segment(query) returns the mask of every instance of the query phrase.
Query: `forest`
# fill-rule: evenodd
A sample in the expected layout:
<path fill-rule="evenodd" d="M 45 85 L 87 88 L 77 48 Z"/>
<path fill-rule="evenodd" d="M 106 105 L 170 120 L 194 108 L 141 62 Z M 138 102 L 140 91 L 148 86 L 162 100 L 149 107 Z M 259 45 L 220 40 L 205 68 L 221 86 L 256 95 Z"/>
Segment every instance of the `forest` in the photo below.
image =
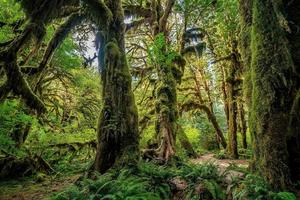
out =
<path fill-rule="evenodd" d="M 300 200 L 300 0 L 0 0 L 0 200 L 216 200 Z"/>

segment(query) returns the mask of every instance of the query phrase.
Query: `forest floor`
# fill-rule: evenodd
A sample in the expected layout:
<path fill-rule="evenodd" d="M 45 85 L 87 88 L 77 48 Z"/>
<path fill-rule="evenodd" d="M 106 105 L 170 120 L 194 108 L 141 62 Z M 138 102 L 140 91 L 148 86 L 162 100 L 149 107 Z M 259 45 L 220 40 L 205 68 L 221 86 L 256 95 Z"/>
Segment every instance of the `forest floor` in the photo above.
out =
<path fill-rule="evenodd" d="M 244 159 L 219 159 L 215 158 L 213 153 L 209 153 L 204 155 L 198 157 L 198 158 L 193 159 L 189 160 L 194 164 L 214 163 L 218 167 L 220 174 L 226 173 L 225 174 L 225 180 L 227 183 L 231 183 L 234 177 L 243 177 L 244 175 L 243 171 L 247 169 L 249 165 L 249 161 Z M 243 170 L 238 170 L 238 169 L 242 169 Z"/>
<path fill-rule="evenodd" d="M 62 190 L 76 182 L 81 175 L 82 174 L 75 174 L 77 175 L 64 176 L 58 177 L 54 179 L 49 179 L 45 178 L 44 180 L 40 180 L 40 182 L 32 181 L 33 180 L 12 181 L 14 182 L 10 181 L 0 183 L 0 200 L 41 200 L 46 198 L 47 197 L 52 193 L 58 192 Z"/>
<path fill-rule="evenodd" d="M 209 162 L 211 162 L 217 165 L 220 169 L 222 171 L 231 165 L 236 165 L 240 167 L 248 167 L 248 161 L 243 159 L 235 159 L 237 160 L 231 159 L 219 159 L 215 158 L 213 153 L 208 153 L 191 160 L 191 162 L 194 164 L 201 164 Z"/>
<path fill-rule="evenodd" d="M 71 185 L 77 181 L 81 174 L 74 174 L 67 176 L 59 176 L 56 178 L 43 178 L 40 182 L 29 180 L 29 179 L 21 181 L 15 180 L 14 181 L 0 182 L 0 200 L 39 200 L 43 199 L 47 197 L 52 193 L 58 192 L 63 190 L 67 187 Z M 248 161 L 246 160 L 219 159 L 215 158 L 213 153 L 209 153 L 190 160 L 191 163 L 196 164 L 213 163 L 218 166 L 219 170 L 221 174 L 226 172 L 226 181 L 231 182 L 233 177 L 240 177 L 244 175 L 243 173 L 235 169 L 236 168 L 244 168 L 244 169 L 248 167 Z M 234 169 L 230 167 L 234 166 Z"/>

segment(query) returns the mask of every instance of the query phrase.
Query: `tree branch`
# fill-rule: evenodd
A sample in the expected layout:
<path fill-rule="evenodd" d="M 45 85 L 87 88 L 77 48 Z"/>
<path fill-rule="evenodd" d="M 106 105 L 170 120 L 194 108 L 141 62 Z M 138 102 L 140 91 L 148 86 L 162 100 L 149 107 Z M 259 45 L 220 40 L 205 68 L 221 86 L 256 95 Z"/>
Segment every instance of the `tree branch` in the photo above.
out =
<path fill-rule="evenodd" d="M 164 32 L 166 28 L 167 22 L 167 20 L 169 16 L 171 13 L 173 7 L 175 3 L 175 0 L 168 0 L 166 3 L 165 9 L 164 13 L 160 19 L 160 26 L 159 28 L 160 32 Z"/>
<path fill-rule="evenodd" d="M 79 13 L 74 13 L 59 27 L 49 43 L 46 50 L 42 60 L 40 63 L 38 68 L 33 68 L 30 72 L 31 75 L 35 74 L 42 71 L 46 66 L 49 61 L 53 55 L 55 51 L 63 41 L 71 30 L 73 28 L 80 23 L 85 18 Z"/>

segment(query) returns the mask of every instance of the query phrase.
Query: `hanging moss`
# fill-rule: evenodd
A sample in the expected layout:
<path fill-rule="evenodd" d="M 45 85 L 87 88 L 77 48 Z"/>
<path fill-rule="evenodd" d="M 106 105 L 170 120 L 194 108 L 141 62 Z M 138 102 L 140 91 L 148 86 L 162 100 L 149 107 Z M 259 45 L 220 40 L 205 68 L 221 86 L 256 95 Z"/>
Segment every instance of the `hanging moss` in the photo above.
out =
<path fill-rule="evenodd" d="M 7 78 L 7 83 L 1 92 L 1 98 L 5 97 L 10 91 L 17 95 L 21 96 L 22 98 L 28 106 L 40 112 L 44 112 L 46 110 L 45 106 L 41 100 L 36 96 L 28 84 L 26 80 L 20 70 L 20 68 L 17 64 L 18 57 L 18 53 L 23 47 L 29 43 L 32 38 L 35 39 L 36 47 L 37 49 L 39 47 L 46 33 L 45 29 L 45 25 L 51 21 L 58 14 L 58 10 L 68 1 L 49 0 L 37 2 L 34 3 L 30 1 L 24 0 L 20 0 L 21 4 L 25 11 L 27 15 L 28 21 L 22 33 L 17 36 L 12 42 L 7 45 L 3 46 L 0 50 L 0 61 L 3 65 L 5 69 Z"/>
<path fill-rule="evenodd" d="M 85 4 L 86 3 L 88 11 L 87 13 L 90 17 L 100 28 L 100 29 L 107 28 L 113 19 L 113 17 L 114 17 L 112 12 L 102 0 L 84 0 Z M 115 16 L 115 13 L 114 14 Z"/>
<path fill-rule="evenodd" d="M 45 52 L 42 60 L 40 63 L 38 68 L 30 70 L 30 73 L 33 74 L 39 72 L 40 72 L 45 68 L 47 64 L 50 60 L 55 51 L 67 36 L 68 34 L 72 29 L 73 28 L 80 23 L 81 23 L 84 18 L 80 13 L 74 13 L 57 29 L 50 41 Z"/>

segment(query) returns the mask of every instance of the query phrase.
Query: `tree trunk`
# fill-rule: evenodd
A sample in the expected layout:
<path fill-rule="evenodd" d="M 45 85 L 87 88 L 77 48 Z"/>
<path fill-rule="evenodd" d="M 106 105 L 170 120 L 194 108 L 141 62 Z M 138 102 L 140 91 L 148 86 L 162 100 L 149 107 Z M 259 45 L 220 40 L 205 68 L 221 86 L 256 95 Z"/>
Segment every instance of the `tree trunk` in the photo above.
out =
<path fill-rule="evenodd" d="M 222 145 L 225 150 L 227 146 L 227 143 L 224 136 L 224 135 L 220 127 L 214 112 L 213 112 L 211 104 L 209 105 L 211 106 L 210 108 L 203 103 L 205 103 L 202 97 L 201 90 L 201 85 L 197 77 L 196 72 L 195 70 L 191 69 L 192 74 L 193 72 L 193 77 L 195 84 L 196 95 L 200 103 L 200 106 L 197 108 L 203 110 L 206 114 L 208 118 L 208 119 L 212 124 L 216 132 L 216 136 L 219 140 L 218 142 L 218 140 L 216 141 Z"/>
<path fill-rule="evenodd" d="M 280 190 L 287 189 L 291 182 L 291 178 L 299 170 L 299 165 L 295 168 L 295 163 L 291 164 L 291 159 L 299 160 L 299 150 L 295 151 L 287 147 L 291 138 L 295 142 L 291 142 L 299 149 L 299 129 L 293 130 L 289 129 L 289 122 L 291 122 L 291 112 L 292 108 L 296 108 L 298 114 L 300 108 L 293 106 L 293 101 L 298 103 L 295 97 L 299 86 L 293 77 L 297 77 L 295 67 L 290 50 L 289 42 L 286 36 L 289 29 L 283 16 L 282 12 L 284 7 L 278 1 L 270 0 L 257 0 L 249 1 L 245 0 L 240 2 L 242 20 L 246 23 L 247 14 L 252 11 L 252 27 L 247 30 L 252 28 L 251 37 L 251 45 L 246 48 L 247 52 L 251 51 L 251 87 L 251 101 L 249 125 L 250 131 L 253 136 L 254 160 L 255 165 L 259 171 L 274 188 Z M 243 55 L 243 59 L 246 64 L 249 64 L 246 55 Z M 298 9 L 296 15 L 299 16 L 299 2 L 295 1 Z M 286 2 L 284 5 L 288 7 Z M 299 118 L 295 120 L 299 122 Z"/>
<path fill-rule="evenodd" d="M 212 124 L 214 128 L 216 131 L 217 135 L 219 138 L 222 145 L 225 150 L 227 146 L 227 145 L 226 141 L 217 121 L 215 116 L 211 111 L 208 106 L 204 105 L 205 104 L 200 104 L 196 102 L 190 101 L 192 102 L 188 102 L 182 105 L 181 109 L 183 109 L 180 111 L 188 111 L 198 109 L 203 110 L 206 114 L 208 118 L 208 119 Z"/>
<path fill-rule="evenodd" d="M 18 148 L 22 147 L 21 146 L 26 140 L 31 128 L 32 124 L 30 123 L 24 125 L 23 123 L 19 123 L 21 124 L 17 124 L 14 128 L 13 133 L 12 131 L 11 137 L 15 142 L 16 147 Z"/>
<path fill-rule="evenodd" d="M 205 111 L 206 114 L 208 119 L 212 124 L 214 128 L 216 131 L 216 133 L 219 139 L 220 139 L 220 143 L 221 143 L 224 149 L 226 149 L 227 145 L 227 144 L 222 131 L 219 125 L 216 117 L 207 106 L 202 106 L 202 108 L 201 109 Z"/>
<path fill-rule="evenodd" d="M 167 46 L 168 41 L 167 24 L 167 20 L 170 14 L 175 3 L 175 0 L 167 0 L 165 6 L 164 11 L 160 1 L 152 1 L 152 17 L 154 20 L 152 26 L 154 38 L 158 40 L 162 39 L 164 44 L 159 47 L 157 46 L 159 54 L 166 58 L 162 60 L 158 58 L 156 66 L 156 69 L 158 77 L 158 86 L 156 90 L 156 100 L 157 98 L 156 111 L 157 116 L 156 125 L 156 130 L 157 138 L 159 146 L 156 152 L 158 156 L 158 158 L 166 162 L 175 154 L 175 150 L 177 122 L 178 117 L 177 102 L 177 90 L 176 86 L 177 82 L 176 78 L 181 78 L 182 74 L 175 74 L 173 69 L 177 69 L 174 71 L 181 71 L 175 67 L 174 59 L 170 64 L 166 60 L 168 51 Z"/>
<path fill-rule="evenodd" d="M 125 31 L 123 11 L 120 0 L 114 0 L 106 1 L 106 6 L 97 1 L 91 0 L 86 0 L 90 10 L 93 15 L 92 17 L 100 30 L 105 30 L 104 37 L 105 51 L 104 64 L 102 73 L 103 91 L 104 104 L 100 115 L 97 133 L 98 135 L 98 143 L 95 162 L 93 168 L 101 173 L 105 172 L 110 168 L 116 165 L 134 163 L 138 160 L 139 154 L 138 118 L 137 111 L 131 86 L 131 77 L 126 60 L 124 38 Z M 97 10 L 97 8 L 103 9 L 108 13 L 100 13 L 104 10 Z M 107 23 L 107 25 L 103 27 Z"/>
<path fill-rule="evenodd" d="M 174 155 L 175 153 L 176 129 L 176 122 L 178 118 L 177 103 L 176 86 L 176 82 L 171 70 L 171 66 L 167 65 L 159 66 L 158 69 L 159 85 L 156 91 L 157 98 L 156 113 L 157 113 L 156 132 L 158 137 L 159 145 L 158 153 L 158 157 L 166 161 L 168 161 L 170 157 Z"/>
<path fill-rule="evenodd" d="M 228 92 L 226 88 L 226 78 L 227 74 L 224 68 L 224 66 L 221 66 L 222 83 L 222 92 L 223 96 L 224 110 L 226 118 L 227 125 L 229 128 L 229 107 L 228 94 L 227 94 Z"/>
<path fill-rule="evenodd" d="M 212 122 L 214 129 L 215 127 L 216 133 L 216 140 L 218 148 L 218 149 L 220 148 L 220 144 L 222 144 L 222 145 L 225 149 L 227 144 L 226 145 L 225 139 L 221 130 L 218 123 L 217 122 L 213 106 L 213 102 L 212 100 L 211 93 L 210 89 L 209 84 L 206 78 L 206 74 L 204 70 L 202 69 L 199 70 L 199 71 L 201 79 L 204 85 L 204 89 L 206 92 L 208 100 L 210 112 L 211 113 L 207 115 L 211 115 L 211 117 L 209 117 L 209 121 Z M 222 137 L 219 136 L 222 135 Z M 201 92 L 200 90 L 199 92 Z M 204 103 L 203 101 L 202 103 Z"/>
<path fill-rule="evenodd" d="M 238 103 L 238 119 L 239 123 L 240 131 L 242 138 L 242 145 L 244 149 L 247 149 L 247 128 L 245 116 L 245 112 L 243 102 L 240 100 Z"/>
<path fill-rule="evenodd" d="M 236 96 L 235 94 L 233 80 L 227 84 L 228 94 L 229 108 L 228 112 L 229 116 L 229 120 L 228 139 L 228 143 L 227 150 L 230 157 L 235 159 L 238 158 L 237 141 L 237 109 Z"/>
<path fill-rule="evenodd" d="M 291 29 L 291 33 L 287 36 L 290 43 L 290 50 L 295 67 L 295 73 L 293 78 L 294 82 L 293 87 L 293 104 L 290 115 L 289 124 L 289 135 L 287 143 L 289 155 L 289 163 L 291 172 L 291 176 L 293 183 L 300 179 L 300 34 L 299 30 L 300 24 L 300 1 L 293 1 L 288 3 L 288 6 L 286 6 L 287 19 L 290 23 L 289 25 Z"/>
<path fill-rule="evenodd" d="M 228 126 L 229 124 L 228 135 L 228 144 L 227 149 L 229 156 L 235 159 L 239 158 L 238 157 L 237 136 L 237 127 L 238 129 L 237 120 L 237 114 L 238 110 L 237 103 L 237 90 L 238 84 L 237 77 L 237 73 L 240 67 L 240 65 L 238 61 L 238 54 L 236 48 L 237 43 L 234 40 L 232 43 L 232 55 L 231 62 L 228 75 L 226 82 L 227 87 L 228 109 L 229 121 Z"/>

